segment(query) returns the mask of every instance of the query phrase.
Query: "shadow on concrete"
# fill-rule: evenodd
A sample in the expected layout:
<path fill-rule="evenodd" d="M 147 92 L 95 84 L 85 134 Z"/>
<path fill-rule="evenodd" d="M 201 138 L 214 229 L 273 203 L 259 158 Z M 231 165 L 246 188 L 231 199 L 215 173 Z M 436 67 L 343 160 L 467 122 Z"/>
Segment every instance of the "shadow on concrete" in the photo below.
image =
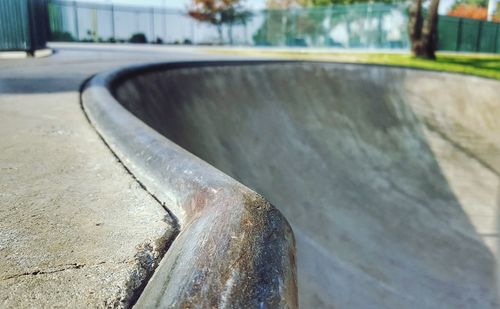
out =
<path fill-rule="evenodd" d="M 85 77 L 53 78 L 49 77 L 47 78 L 4 78 L 0 79 L 0 94 L 24 94 L 47 93 L 65 92 L 72 91 L 77 91 Z"/>

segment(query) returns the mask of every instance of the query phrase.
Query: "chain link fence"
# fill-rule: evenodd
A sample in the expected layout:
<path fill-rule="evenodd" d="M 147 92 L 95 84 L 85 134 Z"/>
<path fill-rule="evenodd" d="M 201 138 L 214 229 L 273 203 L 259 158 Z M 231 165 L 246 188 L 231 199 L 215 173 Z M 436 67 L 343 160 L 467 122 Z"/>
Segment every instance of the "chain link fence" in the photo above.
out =
<path fill-rule="evenodd" d="M 124 42 L 170 44 L 230 45 L 247 46 L 275 46 L 356 48 L 381 49 L 409 49 L 410 44 L 407 31 L 408 7 L 404 4 L 386 4 L 378 3 L 366 4 L 340 5 L 320 8 L 254 11 L 243 23 L 222 26 L 222 39 L 215 26 L 199 22 L 189 16 L 186 11 L 163 8 L 75 2 L 52 0 L 49 4 L 50 27 L 53 41 L 110 42 Z M 495 23 L 444 16 L 439 18 L 439 46 L 440 50 L 496 53 L 500 52 L 499 24 Z"/>
<path fill-rule="evenodd" d="M 115 5 L 61 1 L 51 1 L 49 5 L 50 25 L 52 32 L 52 40 L 59 41 L 110 42 L 133 42 L 179 44 L 225 44 L 271 46 L 353 47 L 370 48 L 408 48 L 406 25 L 406 8 L 402 5 L 368 4 L 345 6 L 334 6 L 326 8 L 283 10 L 267 10 L 253 12 L 245 22 L 235 25 L 224 25 L 222 43 L 216 29 L 209 24 L 197 22 L 184 11 L 161 8 Z"/>
<path fill-rule="evenodd" d="M 484 53 L 500 53 L 500 23 L 489 22 L 448 16 L 440 16 L 438 25 L 439 33 L 439 49 L 449 51 L 477 52 Z"/>

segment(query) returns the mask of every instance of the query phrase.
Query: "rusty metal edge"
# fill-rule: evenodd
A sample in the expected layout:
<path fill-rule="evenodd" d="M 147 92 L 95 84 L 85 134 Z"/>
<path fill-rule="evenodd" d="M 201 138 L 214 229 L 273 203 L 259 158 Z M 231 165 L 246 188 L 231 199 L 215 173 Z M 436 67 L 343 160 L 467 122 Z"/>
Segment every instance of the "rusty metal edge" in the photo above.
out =
<path fill-rule="evenodd" d="M 123 107 L 113 96 L 114 88 L 124 80 L 147 72 L 209 66 L 243 65 L 284 62 L 290 61 L 209 61 L 205 62 L 178 62 L 132 66 L 97 75 L 88 82 L 82 92 L 82 106 L 90 121 L 114 153 L 134 176 L 173 214 L 180 227 L 180 232 L 165 255 L 134 307 L 254 307 L 298 308 L 295 254 L 295 242 L 292 230 L 288 222 L 278 210 L 258 194 L 172 142 L 148 126 Z"/>

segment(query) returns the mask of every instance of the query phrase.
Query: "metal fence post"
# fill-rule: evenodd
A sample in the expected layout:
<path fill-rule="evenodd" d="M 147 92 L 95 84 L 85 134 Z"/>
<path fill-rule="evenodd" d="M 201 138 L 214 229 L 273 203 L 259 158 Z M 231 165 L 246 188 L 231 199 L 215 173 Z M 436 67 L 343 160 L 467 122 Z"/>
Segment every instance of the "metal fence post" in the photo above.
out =
<path fill-rule="evenodd" d="M 26 5 L 27 3 L 28 34 L 28 42 L 27 46 L 26 51 L 30 56 L 34 56 L 36 48 L 35 42 L 34 31 L 35 24 L 34 23 L 34 13 L 33 11 L 34 9 L 32 1 L 27 0 Z"/>
<path fill-rule="evenodd" d="M 351 30 L 351 22 L 349 18 L 348 19 L 347 14 L 345 14 L 344 18 L 346 22 L 347 38 L 347 47 L 351 48 L 351 39 L 352 35 Z"/>
<path fill-rule="evenodd" d="M 63 32 L 64 28 L 63 13 L 63 8 L 60 4 L 58 7 L 58 21 L 59 25 L 58 26 L 58 30 L 61 32 Z"/>
<path fill-rule="evenodd" d="M 378 46 L 381 47 L 383 46 L 383 31 L 382 27 L 383 19 L 383 13 L 381 10 L 378 15 L 377 32 L 378 32 L 377 34 L 378 42 Z"/>
<path fill-rule="evenodd" d="M 155 42 L 155 14 L 154 7 L 152 7 L 151 10 L 151 17 L 150 28 L 151 34 L 151 42 Z"/>
<path fill-rule="evenodd" d="M 482 21 L 479 21 L 478 30 L 476 41 L 476 52 L 478 52 L 480 51 L 481 37 L 482 33 L 483 23 Z"/>
<path fill-rule="evenodd" d="M 462 25 L 463 21 L 462 18 L 459 18 L 458 21 L 457 32 L 456 47 L 456 51 L 460 51 L 461 46 L 462 34 Z"/>
<path fill-rule="evenodd" d="M 244 43 L 245 45 L 249 45 L 248 34 L 247 24 L 245 20 L 244 25 L 244 36 L 245 38 Z"/>
<path fill-rule="evenodd" d="M 98 40 L 98 20 L 97 16 L 98 8 L 95 4 L 91 10 L 92 15 L 92 24 L 91 37 L 92 41 L 97 42 Z"/>
<path fill-rule="evenodd" d="M 167 43 L 167 13 L 164 7 L 163 9 L 163 27 L 163 35 L 164 43 Z"/>
<path fill-rule="evenodd" d="M 114 6 L 115 5 L 111 4 L 111 22 L 112 38 L 115 42 L 116 41 L 115 26 L 115 21 Z"/>
<path fill-rule="evenodd" d="M 79 26 L 78 13 L 78 9 L 77 2 L 75 1 L 73 1 L 74 20 L 74 24 L 75 34 L 76 41 L 79 41 Z"/>
<path fill-rule="evenodd" d="M 136 26 L 135 24 L 136 28 L 136 33 L 139 33 L 139 12 L 135 12 L 135 20 Z"/>
<path fill-rule="evenodd" d="M 493 52 L 496 53 L 500 52 L 499 51 L 498 48 L 498 37 L 500 33 L 500 23 L 496 23 L 496 29 L 494 41 L 494 48 Z"/>
<path fill-rule="evenodd" d="M 269 22 L 270 24 L 268 10 L 265 10 L 265 27 L 264 36 L 266 44 L 270 41 L 268 37 L 269 29 Z"/>
<path fill-rule="evenodd" d="M 190 29 L 191 43 L 193 44 L 195 41 L 195 34 L 194 25 L 194 21 L 191 21 L 190 25 Z"/>
<path fill-rule="evenodd" d="M 293 9 L 292 12 L 291 27 L 289 45 L 295 45 L 297 36 L 297 14 L 296 9 Z"/>

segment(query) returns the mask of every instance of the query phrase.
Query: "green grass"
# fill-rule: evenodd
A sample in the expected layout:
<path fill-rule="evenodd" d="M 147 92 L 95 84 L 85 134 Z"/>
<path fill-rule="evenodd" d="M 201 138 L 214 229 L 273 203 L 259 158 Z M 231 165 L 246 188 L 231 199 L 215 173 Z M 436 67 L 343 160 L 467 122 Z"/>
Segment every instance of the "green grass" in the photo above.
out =
<path fill-rule="evenodd" d="M 255 56 L 270 57 L 284 59 L 321 61 L 343 62 L 348 63 L 360 63 L 377 64 L 398 66 L 431 70 L 461 73 L 496 79 L 500 79 L 500 55 L 462 54 L 438 53 L 436 61 L 422 59 L 414 57 L 408 54 L 358 53 L 320 52 L 309 52 L 306 50 L 294 51 L 274 50 L 242 48 L 240 49 L 221 49 L 207 49 L 207 52 L 223 54 Z"/>

